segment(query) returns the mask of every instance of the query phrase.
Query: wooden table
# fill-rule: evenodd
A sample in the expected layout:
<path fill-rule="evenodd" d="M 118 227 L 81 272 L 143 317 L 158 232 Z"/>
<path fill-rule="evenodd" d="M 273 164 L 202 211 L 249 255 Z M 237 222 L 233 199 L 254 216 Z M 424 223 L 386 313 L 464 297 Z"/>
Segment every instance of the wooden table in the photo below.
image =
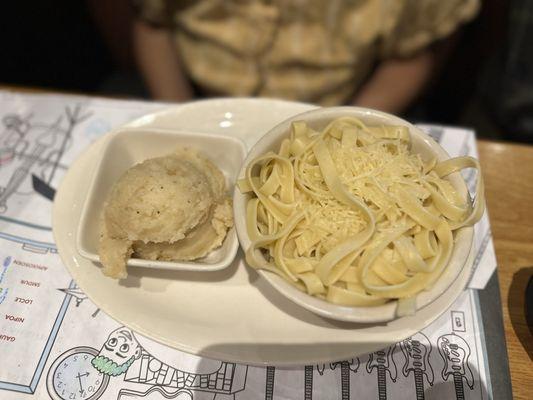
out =
<path fill-rule="evenodd" d="M 484 141 L 478 141 L 480 159 L 486 184 L 486 194 L 491 225 L 497 259 L 504 323 L 514 399 L 533 399 L 533 337 L 527 325 L 524 313 L 524 292 L 529 278 L 533 273 L 533 146 Z"/>

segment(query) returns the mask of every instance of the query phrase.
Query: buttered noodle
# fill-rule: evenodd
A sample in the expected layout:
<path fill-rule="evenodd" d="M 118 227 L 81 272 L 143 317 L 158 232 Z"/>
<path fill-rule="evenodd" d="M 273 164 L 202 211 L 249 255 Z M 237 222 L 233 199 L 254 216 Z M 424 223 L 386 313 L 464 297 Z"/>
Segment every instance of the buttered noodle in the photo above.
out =
<path fill-rule="evenodd" d="M 333 121 L 321 132 L 314 131 L 301 121 L 292 124 L 290 137 L 283 140 L 277 153 L 270 152 L 251 161 L 247 167 L 245 178 L 239 181 L 240 192 L 252 194 L 246 209 L 247 230 L 252 243 L 245 253 L 249 265 L 274 272 L 301 290 L 336 304 L 351 306 L 371 306 L 383 304 L 391 299 L 400 299 L 402 307 L 412 308 L 414 295 L 434 284 L 448 264 L 453 246 L 453 231 L 465 226 L 471 226 L 480 219 L 484 211 L 483 181 L 479 169 L 478 161 L 470 157 L 459 157 L 445 161 L 425 160 L 410 151 L 410 137 L 408 128 L 400 126 L 368 127 L 358 119 L 346 117 Z M 471 203 L 458 193 L 445 176 L 466 168 L 477 168 L 476 202 Z"/>

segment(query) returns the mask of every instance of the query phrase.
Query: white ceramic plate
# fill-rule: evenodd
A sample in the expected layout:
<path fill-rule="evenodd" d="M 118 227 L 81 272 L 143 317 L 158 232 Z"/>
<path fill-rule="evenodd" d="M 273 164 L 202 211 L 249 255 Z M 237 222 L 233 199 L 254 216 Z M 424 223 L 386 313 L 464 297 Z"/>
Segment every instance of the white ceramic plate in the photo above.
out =
<path fill-rule="evenodd" d="M 104 277 L 94 263 L 84 258 L 77 252 L 75 238 L 81 210 L 89 185 L 87 177 L 95 167 L 97 156 L 103 147 L 105 138 L 90 147 L 71 167 L 56 194 L 53 213 L 53 230 L 58 249 L 64 263 L 79 286 L 95 304 L 116 320 L 143 335 L 183 351 L 220 360 L 259 365 L 298 365 L 344 359 L 379 349 L 410 336 L 428 325 L 447 309 L 468 281 L 472 268 L 472 255 L 455 282 L 435 301 L 412 316 L 381 324 L 365 325 L 326 320 L 294 304 L 275 291 L 254 271 L 244 265 L 241 251 L 229 268 L 207 274 L 194 272 L 130 270 L 129 278 L 121 282 Z M 128 125 L 148 128 L 179 129 L 232 135 L 244 139 L 249 147 L 271 127 L 292 115 L 311 109 L 308 105 L 270 100 L 231 99 L 191 103 L 146 116 Z"/>

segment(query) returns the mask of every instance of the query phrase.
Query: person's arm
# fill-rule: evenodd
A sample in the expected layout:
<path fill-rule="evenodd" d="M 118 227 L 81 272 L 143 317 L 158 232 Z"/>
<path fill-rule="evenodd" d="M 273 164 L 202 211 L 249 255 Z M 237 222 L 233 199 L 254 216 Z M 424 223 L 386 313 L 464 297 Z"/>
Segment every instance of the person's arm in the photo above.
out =
<path fill-rule="evenodd" d="M 436 63 L 436 56 L 433 49 L 428 48 L 411 58 L 405 59 L 391 59 L 383 61 L 378 65 L 373 73 L 360 89 L 357 93 L 353 101 L 354 105 L 372 108 L 395 114 L 399 114 L 406 110 L 412 103 L 422 92 L 433 75 Z"/>
<path fill-rule="evenodd" d="M 167 30 L 152 27 L 146 23 L 138 20 L 134 21 L 133 33 L 135 54 L 140 71 L 151 94 L 154 99 L 166 101 L 185 101 L 192 98 L 192 90 L 184 74 L 180 64 L 177 51 L 172 39 L 171 33 Z"/>

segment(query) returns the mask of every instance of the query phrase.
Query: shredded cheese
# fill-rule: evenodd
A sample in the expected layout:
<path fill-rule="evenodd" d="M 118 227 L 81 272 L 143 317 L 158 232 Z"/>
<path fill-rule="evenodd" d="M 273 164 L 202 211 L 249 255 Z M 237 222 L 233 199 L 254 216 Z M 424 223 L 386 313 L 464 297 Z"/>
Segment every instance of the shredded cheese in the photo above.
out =
<path fill-rule="evenodd" d="M 409 130 L 403 126 L 388 126 L 368 127 L 357 119 L 348 117 L 335 120 L 321 132 L 314 131 L 301 121 L 293 123 L 290 138 L 283 141 L 278 154 L 271 152 L 255 159 L 247 166 L 245 178 L 238 183 L 241 192 L 251 194 L 246 216 L 248 231 L 253 243 L 246 253 L 247 261 L 253 268 L 263 268 L 278 274 L 298 288 L 335 304 L 351 306 L 369 306 L 382 304 L 393 299 L 401 299 L 400 312 L 413 311 L 415 295 L 434 284 L 448 263 L 453 245 L 453 231 L 476 222 L 481 218 L 484 208 L 483 182 L 477 160 L 469 157 L 460 157 L 439 163 L 434 159 L 424 162 L 420 155 L 411 153 Z M 459 195 L 446 176 L 464 168 L 476 168 L 478 172 L 476 201 L 473 205 Z"/>

